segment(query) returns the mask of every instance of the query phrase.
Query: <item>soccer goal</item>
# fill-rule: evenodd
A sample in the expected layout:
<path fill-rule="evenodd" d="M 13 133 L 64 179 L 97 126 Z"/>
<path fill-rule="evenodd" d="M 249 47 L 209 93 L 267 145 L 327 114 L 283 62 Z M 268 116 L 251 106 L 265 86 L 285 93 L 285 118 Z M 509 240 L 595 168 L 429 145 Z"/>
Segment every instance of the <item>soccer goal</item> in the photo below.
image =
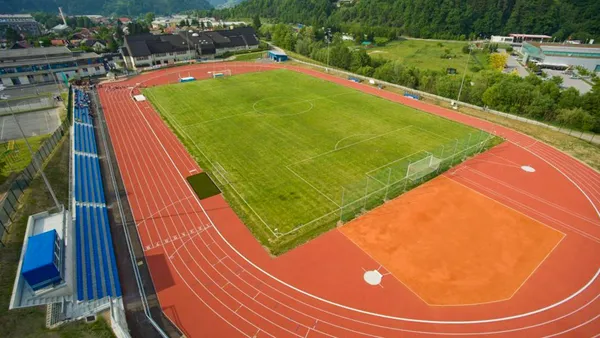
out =
<path fill-rule="evenodd" d="M 231 76 L 231 70 L 229 69 L 224 69 L 226 70 L 222 70 L 214 71 L 212 73 L 212 77 L 215 78 L 222 78 L 226 76 Z"/>
<path fill-rule="evenodd" d="M 439 168 L 441 161 L 442 160 L 438 158 L 429 153 L 426 157 L 417 161 L 410 163 L 407 169 L 407 178 L 411 180 L 411 181 L 415 181 L 435 171 Z"/>

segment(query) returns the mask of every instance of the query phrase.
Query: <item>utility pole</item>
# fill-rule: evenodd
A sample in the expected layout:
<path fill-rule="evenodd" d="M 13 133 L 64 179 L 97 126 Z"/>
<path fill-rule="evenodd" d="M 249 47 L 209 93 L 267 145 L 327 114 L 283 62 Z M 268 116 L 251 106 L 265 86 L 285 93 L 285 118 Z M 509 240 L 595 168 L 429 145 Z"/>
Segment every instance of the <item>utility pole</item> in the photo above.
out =
<path fill-rule="evenodd" d="M 51 186 L 43 170 L 42 163 L 38 163 L 38 162 L 27 138 L 25 135 L 23 130 L 16 116 L 9 106 L 12 115 L 18 127 L 31 155 L 34 165 L 38 167 L 40 171 L 40 174 L 43 179 L 46 186 L 51 195 L 54 202 L 59 211 L 62 207 L 57 198 L 54 191 Z"/>
<path fill-rule="evenodd" d="M 331 29 L 329 28 L 323 28 L 325 36 L 325 40 L 327 44 L 327 57 L 326 72 L 330 71 L 329 70 L 329 63 L 330 49 L 330 45 L 332 38 L 331 33 Z"/>
<path fill-rule="evenodd" d="M 471 45 L 469 49 L 470 50 L 468 56 L 467 62 L 466 62 L 463 76 L 457 99 L 457 105 L 459 101 L 460 103 L 460 98 L 464 84 L 465 79 L 466 77 L 468 66 L 470 60 L 471 54 L 473 50 L 473 46 Z"/>
<path fill-rule="evenodd" d="M 46 50 L 44 49 L 44 54 L 46 63 L 48 67 L 49 74 L 52 78 L 57 88 L 58 93 L 60 94 L 61 90 L 61 87 L 60 87 L 55 74 L 52 71 L 51 64 L 50 66 L 49 60 L 47 56 Z M 41 48 L 44 48 L 42 41 L 38 41 L 40 45 Z"/>

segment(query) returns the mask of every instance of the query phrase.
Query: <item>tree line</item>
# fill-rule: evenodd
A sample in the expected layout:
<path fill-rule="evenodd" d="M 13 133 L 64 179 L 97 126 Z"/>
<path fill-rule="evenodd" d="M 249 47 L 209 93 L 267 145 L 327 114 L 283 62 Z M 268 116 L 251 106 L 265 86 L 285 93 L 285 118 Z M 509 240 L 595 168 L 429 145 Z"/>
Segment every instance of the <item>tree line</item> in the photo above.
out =
<path fill-rule="evenodd" d="M 163 14 L 170 14 L 192 9 L 211 9 L 212 7 L 208 1 L 204 0 L 51 0 L 24 1 L 20 0 L 0 0 L 0 8 L 2 13 L 18 13 L 43 12 L 58 13 L 57 7 L 61 7 L 66 15 L 81 14 L 95 14 L 114 15 L 137 16 L 147 12 L 153 12 Z"/>
<path fill-rule="evenodd" d="M 594 0 L 463 0 L 355 0 L 351 4 L 338 7 L 331 0 L 247 0 L 232 8 L 215 11 L 216 15 L 224 17 L 250 18 L 256 15 L 282 23 L 301 23 L 317 27 L 323 26 L 340 28 L 344 25 L 355 23 L 371 27 L 379 26 L 396 28 L 399 34 L 415 37 L 445 39 L 472 39 L 512 33 L 547 34 L 561 41 L 570 38 L 582 40 L 595 39 L 600 40 L 600 1 Z"/>
<path fill-rule="evenodd" d="M 499 69 L 503 68 L 505 60 L 500 62 L 503 67 L 481 70 L 473 66 L 466 76 L 460 98 L 461 101 L 545 122 L 585 131 L 600 132 L 600 81 L 596 81 L 592 91 L 582 95 L 576 88 L 562 89 L 562 78 L 554 77 L 545 79 L 532 74 L 522 79 L 519 75 L 503 73 Z M 280 47 L 332 66 L 366 76 L 456 100 L 461 86 L 463 74 L 449 74 L 444 70 L 425 70 L 408 66 L 398 61 L 385 60 L 377 57 L 371 57 L 364 48 L 349 49 L 343 42 L 340 33 L 335 33 L 328 49 L 323 39 L 323 30 L 306 26 L 296 32 L 288 25 L 278 24 L 270 26 L 264 25 L 259 29 L 261 35 Z M 494 48 L 487 48 L 488 57 L 493 58 L 498 54 L 492 53 Z M 468 48 L 462 52 L 469 53 Z"/>

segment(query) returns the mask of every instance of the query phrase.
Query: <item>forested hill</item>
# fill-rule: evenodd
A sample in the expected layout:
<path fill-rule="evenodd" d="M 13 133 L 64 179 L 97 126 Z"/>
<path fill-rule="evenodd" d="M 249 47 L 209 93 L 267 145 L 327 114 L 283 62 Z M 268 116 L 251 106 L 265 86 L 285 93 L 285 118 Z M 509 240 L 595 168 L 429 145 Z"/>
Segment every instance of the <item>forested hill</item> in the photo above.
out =
<path fill-rule="evenodd" d="M 171 14 L 192 9 L 208 9 L 213 8 L 207 0 L 0 0 L 0 13 L 52 12 L 57 13 L 58 7 L 62 7 L 63 11 L 68 15 L 91 14 L 115 14 L 120 15 L 135 16 L 149 12 L 153 12 L 157 14 Z"/>
<path fill-rule="evenodd" d="M 413 37 L 434 38 L 447 38 L 482 34 L 486 36 L 513 33 L 547 34 L 562 40 L 571 36 L 576 39 L 600 38 L 600 0 L 354 0 L 353 4 L 343 5 L 339 8 L 330 0 L 246 0 L 230 10 L 222 13 L 224 16 L 249 17 L 256 15 L 286 23 L 302 23 L 311 25 L 340 27 L 348 23 L 358 23 L 370 26 L 386 26 L 400 28 L 402 33 Z"/>

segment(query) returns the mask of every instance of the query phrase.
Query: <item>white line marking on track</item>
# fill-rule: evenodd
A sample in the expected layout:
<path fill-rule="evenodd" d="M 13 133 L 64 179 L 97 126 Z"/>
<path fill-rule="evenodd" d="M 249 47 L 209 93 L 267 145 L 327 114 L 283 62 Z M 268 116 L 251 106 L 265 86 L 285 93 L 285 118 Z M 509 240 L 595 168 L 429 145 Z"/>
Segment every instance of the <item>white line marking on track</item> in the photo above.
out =
<path fill-rule="evenodd" d="M 239 252 L 222 234 L 215 225 L 197 197 L 195 199 L 202 209 L 205 215 L 213 226 L 220 237 L 237 255 L 256 269 L 272 279 L 300 293 L 326 303 L 332 305 L 345 309 L 377 317 L 409 322 L 435 324 L 457 325 L 490 323 L 494 322 L 498 322 L 527 317 L 539 313 L 552 309 L 572 299 L 584 291 L 597 279 L 600 274 L 600 268 L 596 273 L 583 287 L 568 297 L 558 302 L 536 310 L 516 315 L 479 320 L 442 321 L 438 320 L 427 320 L 411 318 L 391 316 L 358 309 L 340 304 L 309 293 L 281 280 L 258 266 L 253 262 Z M 166 155 L 169 159 L 174 167 L 177 168 L 173 160 L 164 146 L 146 119 L 146 122 Z M 181 179 L 185 179 L 178 170 L 177 171 Z M 191 193 L 195 195 L 188 185 Z M 597 208 L 593 205 L 598 214 Z"/>
<path fill-rule="evenodd" d="M 581 289 L 575 294 L 572 295 L 569 299 L 573 297 L 577 294 L 581 292 L 585 289 L 596 279 L 598 274 L 596 274 L 588 284 Z M 248 261 L 244 256 L 241 256 L 239 252 L 233 248 L 232 248 L 234 252 L 236 252 L 242 258 L 249 262 L 250 264 L 254 266 L 260 271 L 264 272 L 259 268 L 253 264 L 254 263 Z M 569 300 L 567 299 L 566 299 L 561 302 L 556 304 L 553 304 L 550 308 L 554 307 L 565 301 Z M 230 243 L 229 243 L 223 238 L 224 242 L 230 246 L 231 247 Z M 219 229 L 215 228 L 216 229 L 218 234 L 222 236 L 218 230 Z M 298 290 L 299 292 L 304 293 L 306 293 L 301 290 Z M 410 332 L 409 330 L 405 330 L 406 332 Z M 515 331 L 516 331 L 521 329 L 515 329 Z M 437 333 L 430 333 L 433 334 L 439 334 Z M 289 287 L 293 288 L 295 287 L 291 286 Z M 324 300 L 324 301 L 329 303 L 328 301 Z M 418 333 L 420 331 L 414 331 Z M 535 313 L 540 312 L 539 310 Z M 276 280 L 278 279 L 274 278 L 272 278 Z M 265 274 L 269 275 L 268 273 Z M 315 298 L 314 295 L 313 298 Z"/>

